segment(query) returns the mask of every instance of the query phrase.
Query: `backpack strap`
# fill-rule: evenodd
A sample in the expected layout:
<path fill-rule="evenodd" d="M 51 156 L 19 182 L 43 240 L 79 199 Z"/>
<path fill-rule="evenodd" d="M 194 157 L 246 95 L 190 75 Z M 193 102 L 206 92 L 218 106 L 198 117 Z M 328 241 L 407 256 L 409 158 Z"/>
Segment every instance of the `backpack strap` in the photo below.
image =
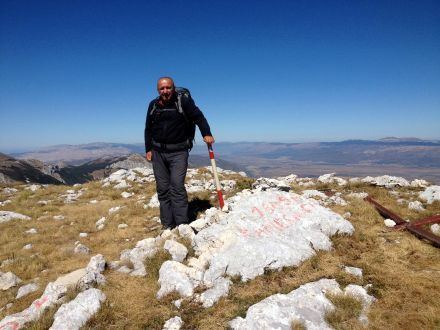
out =
<path fill-rule="evenodd" d="M 181 102 L 182 96 L 184 94 L 178 93 L 177 94 L 177 99 L 176 106 L 179 113 L 181 113 L 184 117 L 186 122 L 187 122 L 188 124 L 189 120 L 184 111 L 183 110 Z"/>

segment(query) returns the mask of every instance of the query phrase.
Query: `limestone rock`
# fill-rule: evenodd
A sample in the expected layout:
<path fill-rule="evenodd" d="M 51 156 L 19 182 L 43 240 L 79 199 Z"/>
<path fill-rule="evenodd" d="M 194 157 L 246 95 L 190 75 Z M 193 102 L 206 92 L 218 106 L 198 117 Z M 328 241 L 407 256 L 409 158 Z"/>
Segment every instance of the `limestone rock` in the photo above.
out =
<path fill-rule="evenodd" d="M 184 245 L 177 242 L 173 240 L 166 240 L 164 245 L 164 249 L 168 251 L 171 255 L 172 256 L 172 260 L 176 261 L 181 262 L 185 259 L 188 252 L 187 248 Z"/>
<path fill-rule="evenodd" d="M 25 232 L 25 233 L 30 234 L 37 234 L 37 230 L 34 228 L 32 228 L 26 231 Z"/>
<path fill-rule="evenodd" d="M 416 211 L 421 212 L 425 211 L 425 209 L 420 201 L 413 201 L 408 204 L 408 209 Z"/>
<path fill-rule="evenodd" d="M 163 330 L 179 330 L 183 324 L 183 323 L 182 319 L 178 316 L 176 316 L 166 321 L 163 327 Z"/>
<path fill-rule="evenodd" d="M 440 236 L 440 225 L 438 224 L 432 224 L 430 227 L 431 231 L 435 234 Z"/>
<path fill-rule="evenodd" d="M 22 214 L 10 211 L 0 211 L 0 224 L 3 223 L 9 222 L 9 221 L 17 219 L 20 220 L 30 220 L 31 218 Z"/>
<path fill-rule="evenodd" d="M 416 179 L 412 181 L 411 181 L 410 185 L 412 186 L 410 187 L 421 188 L 425 188 L 429 186 L 429 184 L 426 180 L 420 179 Z"/>
<path fill-rule="evenodd" d="M 362 278 L 363 274 L 363 273 L 362 269 L 355 267 L 345 266 L 344 269 L 345 272 L 354 276 L 356 276 Z"/>
<path fill-rule="evenodd" d="M 363 182 L 368 183 L 379 186 L 383 186 L 387 188 L 402 187 L 406 187 L 410 186 L 409 182 L 405 179 L 401 177 L 390 176 L 388 175 L 384 175 L 382 176 L 374 177 L 368 176 L 361 180 Z"/>
<path fill-rule="evenodd" d="M 201 284 L 203 273 L 200 271 L 190 267 L 188 267 L 178 262 L 168 260 L 163 263 L 159 271 L 159 279 L 158 281 L 161 287 L 157 294 L 158 299 L 159 299 L 168 294 L 174 292 L 178 292 L 181 296 L 185 297 L 189 297 L 193 295 L 195 287 Z"/>
<path fill-rule="evenodd" d="M 18 299 L 31 293 L 37 291 L 39 287 L 38 284 L 34 283 L 30 283 L 28 284 L 23 286 L 19 288 L 16 297 L 16 299 Z"/>
<path fill-rule="evenodd" d="M 285 182 L 274 179 L 266 178 L 260 177 L 262 178 L 258 178 L 252 185 L 252 188 L 255 189 L 264 191 L 268 189 L 273 188 L 282 191 L 288 191 L 291 189 L 290 185 Z"/>
<path fill-rule="evenodd" d="M 335 176 L 335 173 L 328 173 L 330 174 L 325 174 L 318 177 L 318 181 L 322 183 L 326 183 L 328 184 L 335 183 L 339 185 L 339 186 L 343 186 L 347 184 L 347 180 Z"/>
<path fill-rule="evenodd" d="M 426 191 L 424 191 L 419 194 L 419 198 L 423 199 L 424 200 L 429 204 L 431 204 L 435 201 L 440 201 L 440 186 L 436 186 L 432 185 L 434 186 L 429 186 L 429 187 L 424 190 Z M 1 219 L 0 221 L 1 223 Z"/>
<path fill-rule="evenodd" d="M 53 330 L 64 330 L 67 328 L 72 330 L 79 329 L 99 310 L 101 303 L 105 301 L 106 297 L 102 291 L 94 288 L 92 288 L 78 294 L 76 298 L 69 302 L 62 305 L 54 315 L 54 321 L 50 329 Z"/>
<path fill-rule="evenodd" d="M 11 272 L 7 272 L 7 273 L 0 272 L 0 290 L 2 290 L 4 291 L 16 286 L 20 283 L 22 282 L 21 279 Z"/>
<path fill-rule="evenodd" d="M 104 229 L 105 225 L 106 219 L 107 218 L 103 217 L 101 218 L 97 221 L 96 221 L 95 225 L 97 229 L 97 230 L 101 230 Z"/>
<path fill-rule="evenodd" d="M 394 220 L 390 219 L 385 219 L 384 222 L 385 226 L 392 228 L 393 227 L 397 224 L 396 223 Z"/>
<path fill-rule="evenodd" d="M 156 192 L 151 198 L 148 204 L 148 207 L 153 208 L 158 208 L 160 205 L 158 198 L 158 196 Z"/>
<path fill-rule="evenodd" d="M 119 224 L 118 227 L 118 229 L 123 229 L 128 228 L 128 225 L 124 223 L 123 224 Z"/>
<path fill-rule="evenodd" d="M 78 244 L 75 244 L 74 253 L 83 254 L 88 254 L 90 253 L 90 249 L 86 246 L 78 242 Z"/>

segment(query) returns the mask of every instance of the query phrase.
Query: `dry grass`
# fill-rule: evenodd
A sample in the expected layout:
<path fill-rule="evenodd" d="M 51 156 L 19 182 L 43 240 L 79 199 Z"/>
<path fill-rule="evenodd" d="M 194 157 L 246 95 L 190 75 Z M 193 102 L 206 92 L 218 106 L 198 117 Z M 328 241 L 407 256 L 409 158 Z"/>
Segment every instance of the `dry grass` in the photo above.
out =
<path fill-rule="evenodd" d="M 244 316 L 250 306 L 275 293 L 287 293 L 306 283 L 324 278 L 335 278 L 342 286 L 352 283 L 361 285 L 372 284 L 370 292 L 378 299 L 369 310 L 369 328 L 430 329 L 440 328 L 440 251 L 406 232 L 387 229 L 383 224 L 383 218 L 367 203 L 361 200 L 347 198 L 349 205 L 331 207 L 336 213 L 352 213 L 350 220 L 356 229 L 353 236 L 333 236 L 333 251 L 327 252 L 320 251 L 312 258 L 295 267 L 286 268 L 281 271 L 271 271 L 251 281 L 244 283 L 235 278 L 228 297 L 223 298 L 213 307 L 205 309 L 193 301 L 185 301 L 179 311 L 171 302 L 179 297 L 172 294 L 159 301 L 156 299 L 158 272 L 163 261 L 171 257 L 165 252 L 159 253 L 153 258 L 146 261 L 147 276 L 143 278 L 133 277 L 108 270 L 104 273 L 108 284 L 102 288 L 108 300 L 85 328 L 90 329 L 161 329 L 166 320 L 177 315 L 182 317 L 185 329 L 222 329 L 228 327 L 228 322 L 238 316 Z M 30 221 L 14 221 L 0 225 L 0 260 L 11 258 L 15 260 L 13 264 L 5 266 L 0 271 L 12 271 L 26 283 L 39 276 L 40 290 L 15 302 L 16 288 L 0 293 L 0 308 L 10 302 L 15 303 L 11 309 L 0 312 L 0 319 L 9 314 L 23 310 L 35 299 L 40 296 L 46 284 L 60 275 L 85 266 L 91 256 L 73 254 L 74 241 L 80 241 L 92 250 L 92 255 L 102 253 L 108 261 L 117 260 L 121 251 L 133 247 L 138 240 L 158 235 L 157 224 L 150 220 L 160 212 L 156 209 L 144 209 L 143 204 L 148 202 L 155 191 L 153 184 L 137 184 L 128 190 L 137 193 L 134 197 L 123 199 L 120 195 L 121 191 L 111 188 L 102 188 L 98 181 L 80 187 L 52 186 L 32 192 L 17 186 L 20 190 L 3 209 L 19 212 L 33 217 Z M 382 204 L 405 218 L 415 220 L 422 217 L 440 213 L 440 203 L 426 205 L 426 211 L 419 213 L 408 210 L 407 206 L 396 203 L 397 198 L 414 199 L 418 189 L 398 189 L 399 197 L 390 194 L 388 190 L 363 184 L 351 184 L 344 188 L 333 185 L 319 185 L 318 189 L 331 189 L 345 193 L 365 191 Z M 336 328 L 358 328 L 356 303 L 336 297 L 331 297 L 337 308 L 334 313 L 328 315 L 329 322 Z M 191 195 L 190 200 L 200 209 L 195 209 L 195 213 L 199 214 L 217 202 L 210 192 Z M 78 190 L 88 188 L 76 203 L 66 204 L 58 197 L 69 189 Z M 39 321 L 29 325 L 30 329 L 46 329 L 50 326 L 55 309 L 46 312 Z M 361 267 L 364 272 L 363 280 L 342 271 L 341 265 Z M 252 179 L 236 177 L 240 180 L 235 192 L 250 187 Z M 102 231 L 96 231 L 95 222 L 104 215 L 107 219 L 105 227 Z M 114 206 L 124 206 L 119 212 L 109 216 L 108 209 Z M 39 234 L 31 235 L 23 233 L 30 228 L 36 228 Z M 317 189 L 293 185 L 293 189 L 298 192 L 307 189 Z M 54 220 L 53 215 L 64 214 L 65 220 L 60 221 Z M 123 230 L 116 229 L 119 223 L 127 223 L 129 227 Z M 33 243 L 33 250 L 22 250 L 23 245 Z M 39 200 L 52 200 L 46 205 L 37 205 Z M 90 233 L 87 238 L 78 238 L 80 232 Z M 302 324 L 293 324 L 291 328 L 301 328 Z M 92 199 L 98 200 L 98 204 L 89 204 Z M 188 247 L 190 242 L 179 240 Z M 137 199 L 142 196 L 143 200 L 137 204 Z M 0 194 L 3 201 L 7 198 Z"/>

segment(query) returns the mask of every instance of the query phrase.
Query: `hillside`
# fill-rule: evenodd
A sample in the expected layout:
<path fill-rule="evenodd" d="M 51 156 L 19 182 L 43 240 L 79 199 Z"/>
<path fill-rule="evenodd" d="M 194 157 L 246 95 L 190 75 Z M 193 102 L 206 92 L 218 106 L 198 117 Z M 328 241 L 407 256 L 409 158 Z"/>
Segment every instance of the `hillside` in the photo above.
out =
<path fill-rule="evenodd" d="M 159 212 L 151 168 L 117 170 L 105 179 L 73 186 L 16 184 L 2 186 L 0 193 L 0 284 L 0 329 L 64 327 L 90 329 L 118 328 L 145 329 L 232 329 L 329 327 L 350 329 L 415 328 L 436 328 L 440 323 L 440 284 L 437 279 L 440 272 L 440 250 L 406 231 L 386 227 L 382 216 L 362 198 L 368 195 L 410 222 L 440 213 L 440 188 L 422 180 L 409 181 L 394 177 L 340 178 L 329 174 L 313 180 L 292 175 L 276 179 L 252 179 L 231 171 L 219 170 L 228 206 L 223 212 L 215 208 L 214 184 L 208 168 L 189 169 L 186 186 L 190 196 L 191 224 L 162 232 L 158 219 Z M 425 228 L 438 234 L 438 227 L 430 224 Z"/>

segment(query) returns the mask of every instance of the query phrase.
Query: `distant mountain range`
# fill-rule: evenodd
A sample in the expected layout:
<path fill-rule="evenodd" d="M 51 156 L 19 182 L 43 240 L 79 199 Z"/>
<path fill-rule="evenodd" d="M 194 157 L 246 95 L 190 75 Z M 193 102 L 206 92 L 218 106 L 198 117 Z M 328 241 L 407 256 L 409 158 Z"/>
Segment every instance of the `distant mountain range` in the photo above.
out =
<path fill-rule="evenodd" d="M 411 137 L 407 138 L 387 137 L 379 140 L 349 140 L 338 142 L 298 143 L 277 143 L 257 142 L 215 143 L 214 147 L 218 166 L 225 169 L 231 169 L 235 171 L 244 171 L 253 176 L 275 176 L 293 173 L 303 176 L 316 176 L 330 172 L 335 172 L 339 175 L 354 176 L 389 174 L 415 178 L 420 177 L 436 182 L 440 182 L 440 141 L 429 141 Z M 28 160 L 26 164 L 34 164 L 38 168 L 42 168 L 42 173 L 54 172 L 61 177 L 56 180 L 67 183 L 76 182 L 84 182 L 103 175 L 102 171 L 113 163 L 133 153 L 139 153 L 139 159 L 144 160 L 144 147 L 143 143 L 133 144 L 105 143 L 92 143 L 79 145 L 60 145 L 43 148 L 30 152 L 10 154 L 19 161 Z M 190 155 L 190 167 L 206 166 L 210 164 L 205 144 L 196 144 Z"/>

